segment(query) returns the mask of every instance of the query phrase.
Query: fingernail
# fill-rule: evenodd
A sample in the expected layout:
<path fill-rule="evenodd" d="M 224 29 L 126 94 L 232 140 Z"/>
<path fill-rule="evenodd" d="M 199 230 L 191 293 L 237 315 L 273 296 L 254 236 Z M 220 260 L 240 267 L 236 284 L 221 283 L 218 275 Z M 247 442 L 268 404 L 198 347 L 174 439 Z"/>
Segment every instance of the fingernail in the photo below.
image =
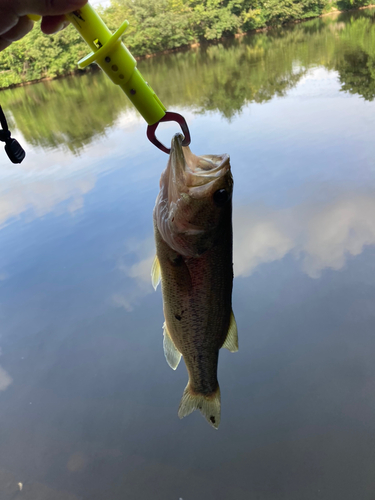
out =
<path fill-rule="evenodd" d="M 67 21 L 63 21 L 65 22 L 60 23 L 55 29 L 53 33 L 57 33 L 61 31 L 66 28 L 69 24 L 69 22 Z"/>

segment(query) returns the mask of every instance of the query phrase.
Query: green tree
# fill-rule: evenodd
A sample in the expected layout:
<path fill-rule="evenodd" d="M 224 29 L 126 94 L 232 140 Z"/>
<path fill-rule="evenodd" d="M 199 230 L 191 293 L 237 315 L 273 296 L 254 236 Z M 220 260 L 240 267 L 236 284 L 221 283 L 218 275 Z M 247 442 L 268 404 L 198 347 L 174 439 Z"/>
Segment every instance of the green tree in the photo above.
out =
<path fill-rule="evenodd" d="M 229 36 L 270 25 L 277 26 L 296 20 L 300 20 L 316 16 L 333 8 L 345 9 L 368 5 L 372 0 L 147 0 L 111 0 L 109 7 L 98 9 L 111 30 L 114 31 L 124 19 L 129 19 L 130 25 L 124 36 L 125 43 L 135 56 L 142 56 L 180 47 L 207 40 L 218 40 L 225 36 Z M 44 36 L 36 26 L 27 36 L 0 53 L 0 88 L 19 83 L 45 78 L 51 78 L 77 71 L 77 61 L 89 51 L 76 31 L 71 27 L 53 36 Z"/>
<path fill-rule="evenodd" d="M 141 60 L 138 65 L 140 70 L 147 80 L 151 82 L 161 100 L 170 109 L 181 107 L 190 108 L 193 113 L 217 112 L 229 120 L 248 104 L 266 102 L 277 96 L 283 96 L 298 83 L 310 67 L 323 66 L 330 70 L 337 71 L 342 90 L 373 100 L 375 96 L 375 35 L 374 10 L 368 10 L 339 16 L 335 18 L 325 17 L 251 36 L 223 40 L 216 44 L 205 44 L 192 50 Z M 100 72 L 96 74 L 57 80 L 5 91 L 1 95 L 1 102 L 9 119 L 15 123 L 30 144 L 45 147 L 65 147 L 77 152 L 96 137 L 106 133 L 121 113 L 132 107 L 119 88 Z"/>

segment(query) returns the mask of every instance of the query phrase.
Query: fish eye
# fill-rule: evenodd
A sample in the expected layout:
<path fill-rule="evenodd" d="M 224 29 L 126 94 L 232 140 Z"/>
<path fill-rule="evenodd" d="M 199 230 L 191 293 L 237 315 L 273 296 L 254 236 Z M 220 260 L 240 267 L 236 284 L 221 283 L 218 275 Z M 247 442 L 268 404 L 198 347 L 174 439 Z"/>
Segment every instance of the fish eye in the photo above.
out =
<path fill-rule="evenodd" d="M 213 194 L 213 198 L 214 202 L 217 206 L 221 207 L 228 201 L 229 197 L 229 195 L 226 189 L 219 189 Z"/>

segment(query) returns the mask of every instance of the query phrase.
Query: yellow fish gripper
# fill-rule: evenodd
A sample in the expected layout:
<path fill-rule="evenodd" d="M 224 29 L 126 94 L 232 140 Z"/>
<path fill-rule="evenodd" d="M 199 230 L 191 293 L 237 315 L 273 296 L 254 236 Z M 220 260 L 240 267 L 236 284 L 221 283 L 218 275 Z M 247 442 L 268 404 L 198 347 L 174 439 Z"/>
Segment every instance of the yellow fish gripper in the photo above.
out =
<path fill-rule="evenodd" d="M 92 50 L 90 54 L 80 60 L 78 64 L 80 68 L 84 68 L 95 61 L 114 83 L 119 85 L 149 125 L 153 125 L 161 120 L 166 113 L 166 108 L 146 81 L 136 67 L 136 60 L 122 42 L 120 38 L 130 23 L 126 20 L 113 35 L 89 3 L 80 9 L 65 16 L 71 22 Z"/>

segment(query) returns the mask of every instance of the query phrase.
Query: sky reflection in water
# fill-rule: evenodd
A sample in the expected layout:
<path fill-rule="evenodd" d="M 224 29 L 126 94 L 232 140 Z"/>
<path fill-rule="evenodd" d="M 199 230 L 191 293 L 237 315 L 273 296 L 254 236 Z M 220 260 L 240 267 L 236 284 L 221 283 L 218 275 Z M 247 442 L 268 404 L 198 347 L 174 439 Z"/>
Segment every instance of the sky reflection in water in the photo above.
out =
<path fill-rule="evenodd" d="M 304 66 L 291 50 L 289 64 L 299 79 L 264 101 L 249 98 L 229 119 L 208 98 L 211 111 L 203 112 L 199 101 L 180 106 L 169 88 L 173 110 L 183 113 L 190 124 L 194 154 L 229 152 L 235 183 L 234 208 L 234 308 L 239 328 L 240 353 L 221 353 L 219 367 L 223 412 L 220 430 L 216 434 L 197 413 L 179 422 L 176 411 L 187 379 L 185 367 L 171 372 L 162 353 L 162 311 L 160 291 L 153 292 L 149 273 L 154 254 L 152 211 L 167 156 L 157 151 L 145 138 L 145 125 L 128 106 L 113 113 L 106 104 L 111 119 L 100 133 L 77 137 L 77 145 L 71 150 L 63 143 L 41 147 L 40 138 L 27 145 L 27 162 L 15 167 L 0 156 L 0 314 L 2 325 L 0 340 L 0 491 L 5 499 L 14 498 L 19 480 L 26 485 L 22 493 L 26 499 L 76 500 L 81 499 L 243 499 L 372 499 L 374 488 L 374 459 L 370 438 L 374 431 L 374 268 L 375 258 L 374 103 L 354 93 L 342 93 L 341 74 L 315 62 Z M 161 138 L 166 142 L 175 130 L 171 127 L 162 129 Z M 170 66 L 181 63 L 181 55 L 169 55 Z M 141 69 L 156 74 L 157 60 Z M 89 75 L 101 86 L 101 75 Z M 283 40 L 274 38 L 275 52 Z M 12 134 L 21 139 L 21 128 Z"/>

